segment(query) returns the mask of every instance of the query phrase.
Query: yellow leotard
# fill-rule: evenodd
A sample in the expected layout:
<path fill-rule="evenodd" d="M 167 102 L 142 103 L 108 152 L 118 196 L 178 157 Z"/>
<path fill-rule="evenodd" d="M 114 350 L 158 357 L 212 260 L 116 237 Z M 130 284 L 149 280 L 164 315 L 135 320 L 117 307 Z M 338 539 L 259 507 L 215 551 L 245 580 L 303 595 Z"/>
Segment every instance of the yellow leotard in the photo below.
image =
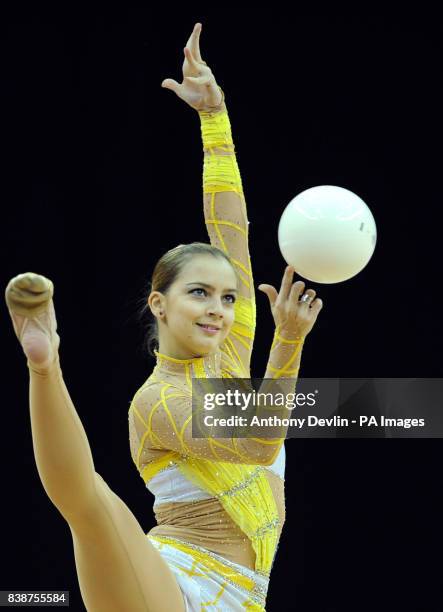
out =
<path fill-rule="evenodd" d="M 205 157 L 203 175 L 204 217 L 211 244 L 221 249 L 230 257 L 240 280 L 239 294 L 235 304 L 235 321 L 229 334 L 217 353 L 203 357 L 181 360 L 156 352 L 157 363 L 151 375 L 135 394 L 129 410 L 129 425 L 131 456 L 147 487 L 160 482 L 165 475 L 176 483 L 182 497 L 169 494 L 162 503 L 154 505 L 158 526 L 149 532 L 152 537 L 203 556 L 207 563 L 211 563 L 211 552 L 233 562 L 247 567 L 264 576 L 269 576 L 285 518 L 284 497 L 284 439 L 248 439 L 192 438 L 191 415 L 191 378 L 250 378 L 250 363 L 256 323 L 256 304 L 248 243 L 249 225 L 242 183 L 237 163 L 228 114 L 225 108 L 219 112 L 199 112 Z M 268 377 L 297 376 L 302 342 L 282 338 L 276 328 L 271 349 Z M 284 359 L 273 360 L 273 352 L 283 347 Z M 195 493 L 186 491 L 186 481 Z"/>

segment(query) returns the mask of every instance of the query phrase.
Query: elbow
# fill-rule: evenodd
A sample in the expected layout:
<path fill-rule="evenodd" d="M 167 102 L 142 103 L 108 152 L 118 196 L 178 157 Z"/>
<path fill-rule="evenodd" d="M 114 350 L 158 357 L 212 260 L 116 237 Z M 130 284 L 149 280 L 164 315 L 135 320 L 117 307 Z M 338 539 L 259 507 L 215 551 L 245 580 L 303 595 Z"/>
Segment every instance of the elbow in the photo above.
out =
<path fill-rule="evenodd" d="M 265 466 L 270 466 L 274 463 L 275 459 L 275 454 L 273 454 L 273 455 L 269 457 L 265 457 L 260 463 L 260 465 Z"/>
<path fill-rule="evenodd" d="M 275 461 L 280 451 L 285 438 L 278 440 L 278 445 L 275 438 L 273 444 L 265 443 L 259 440 L 247 439 L 245 440 L 250 440 L 242 450 L 242 454 L 245 460 L 247 457 L 247 462 L 251 465 L 271 466 Z"/>
<path fill-rule="evenodd" d="M 279 444 L 278 448 L 273 448 L 268 452 L 262 456 L 260 461 L 259 464 L 265 466 L 271 466 L 275 461 L 280 451 L 281 447 Z"/>

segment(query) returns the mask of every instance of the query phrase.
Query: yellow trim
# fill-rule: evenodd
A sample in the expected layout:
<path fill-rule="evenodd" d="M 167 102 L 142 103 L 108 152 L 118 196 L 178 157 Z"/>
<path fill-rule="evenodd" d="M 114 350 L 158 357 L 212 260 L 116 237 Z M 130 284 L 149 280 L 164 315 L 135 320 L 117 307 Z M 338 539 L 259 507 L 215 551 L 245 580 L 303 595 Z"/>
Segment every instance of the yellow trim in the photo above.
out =
<path fill-rule="evenodd" d="M 232 568 L 218 561 L 208 554 L 190 547 L 185 544 L 180 543 L 176 540 L 165 536 L 156 536 L 148 535 L 148 537 L 156 540 L 161 543 L 167 544 L 190 555 L 195 560 L 202 564 L 208 569 L 228 578 L 239 586 L 247 590 L 253 590 L 255 585 L 254 580 L 237 572 Z"/>
<path fill-rule="evenodd" d="M 141 471 L 141 475 L 146 484 L 150 480 L 162 469 L 166 467 L 171 461 L 174 462 L 177 460 L 178 455 L 175 451 L 171 451 L 149 464 Z"/>
<path fill-rule="evenodd" d="M 281 331 L 280 325 L 277 325 L 275 331 L 275 336 L 278 340 L 284 344 L 299 344 L 300 342 L 304 342 L 305 337 L 303 336 L 296 337 L 295 339 L 291 340 L 285 338 L 280 335 L 280 331 Z"/>
<path fill-rule="evenodd" d="M 243 197 L 243 191 L 239 188 L 231 184 L 225 185 L 214 184 L 204 183 L 204 194 L 212 194 L 222 192 L 234 192 Z"/>
<path fill-rule="evenodd" d="M 277 527 L 279 520 L 276 503 L 265 472 L 264 468 L 258 470 L 256 465 L 218 461 L 212 461 L 198 458 L 194 456 L 182 457 L 177 466 L 182 473 L 187 479 L 212 495 L 216 496 L 225 510 L 250 540 L 256 555 L 255 570 L 269 574 L 271 569 L 278 541 L 277 534 Z M 233 444 L 238 448 L 236 444 L 237 440 L 233 439 Z M 215 439 L 213 444 L 218 445 Z M 224 493 L 230 491 L 229 495 Z"/>
<path fill-rule="evenodd" d="M 204 223 L 209 224 L 223 225 L 227 226 L 232 227 L 237 230 L 244 234 L 246 237 L 246 230 L 240 226 L 232 222 L 219 220 L 217 219 L 206 219 Z"/>
<path fill-rule="evenodd" d="M 193 363 L 197 360 L 204 359 L 201 356 L 193 358 L 185 359 L 180 359 L 174 358 L 168 355 L 157 352 L 159 351 L 154 351 L 156 355 L 167 361 L 169 361 L 180 364 L 184 364 Z"/>

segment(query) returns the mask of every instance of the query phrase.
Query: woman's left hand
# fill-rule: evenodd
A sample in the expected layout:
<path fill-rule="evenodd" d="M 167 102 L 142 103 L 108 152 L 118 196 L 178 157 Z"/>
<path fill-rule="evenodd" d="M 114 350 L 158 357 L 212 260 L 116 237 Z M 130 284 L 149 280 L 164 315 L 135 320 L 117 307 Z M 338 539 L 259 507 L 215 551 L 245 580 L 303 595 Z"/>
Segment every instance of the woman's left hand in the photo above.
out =
<path fill-rule="evenodd" d="M 183 73 L 183 81 L 181 84 L 174 80 L 169 78 L 165 79 L 162 83 L 162 87 L 173 91 L 190 106 L 198 111 L 208 111 L 221 110 L 224 104 L 222 93 L 211 70 L 202 59 L 200 54 L 199 41 L 200 34 L 202 27 L 201 23 L 196 23 L 184 49 L 184 53 L 185 57 L 182 69 Z"/>

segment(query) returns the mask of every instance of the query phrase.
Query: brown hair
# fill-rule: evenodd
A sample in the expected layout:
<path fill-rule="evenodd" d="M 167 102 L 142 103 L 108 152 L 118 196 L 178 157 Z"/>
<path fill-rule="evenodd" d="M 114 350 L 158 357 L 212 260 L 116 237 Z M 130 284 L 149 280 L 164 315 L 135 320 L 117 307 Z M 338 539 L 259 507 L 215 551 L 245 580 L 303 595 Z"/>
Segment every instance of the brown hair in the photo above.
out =
<path fill-rule="evenodd" d="M 210 255 L 220 258 L 224 258 L 235 269 L 229 257 L 220 249 L 209 244 L 200 242 L 194 242 L 189 244 L 181 244 L 168 251 L 157 261 L 152 275 L 152 279 L 144 293 L 142 300 L 143 304 L 139 312 L 139 318 L 142 319 L 146 314 L 150 315 L 150 321 L 147 326 L 147 330 L 143 345 L 150 355 L 154 357 L 154 349 L 158 350 L 159 343 L 158 328 L 157 320 L 150 310 L 147 300 L 152 291 L 157 291 L 166 294 L 171 286 L 177 278 L 183 268 L 193 256 L 200 255 Z"/>

